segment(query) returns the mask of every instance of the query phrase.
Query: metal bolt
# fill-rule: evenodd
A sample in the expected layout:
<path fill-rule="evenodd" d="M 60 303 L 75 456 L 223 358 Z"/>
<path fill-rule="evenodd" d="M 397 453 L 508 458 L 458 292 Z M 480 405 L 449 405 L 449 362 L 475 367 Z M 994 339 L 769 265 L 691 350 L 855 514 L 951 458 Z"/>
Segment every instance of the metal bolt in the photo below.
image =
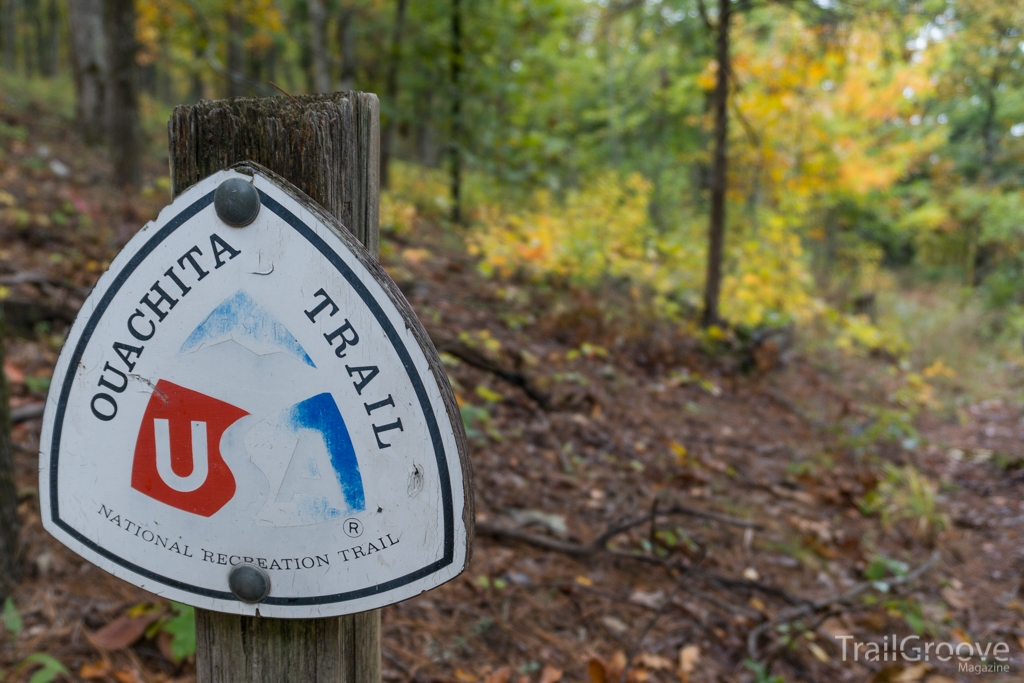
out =
<path fill-rule="evenodd" d="M 260 567 L 250 564 L 238 564 L 229 572 L 229 587 L 232 593 L 240 600 L 247 603 L 260 603 L 269 595 L 271 586 L 269 575 Z"/>
<path fill-rule="evenodd" d="M 259 213 L 260 203 L 258 193 L 251 183 L 241 178 L 234 177 L 223 181 L 215 192 L 214 202 L 215 210 L 222 221 L 233 227 L 243 227 L 251 223 Z"/>

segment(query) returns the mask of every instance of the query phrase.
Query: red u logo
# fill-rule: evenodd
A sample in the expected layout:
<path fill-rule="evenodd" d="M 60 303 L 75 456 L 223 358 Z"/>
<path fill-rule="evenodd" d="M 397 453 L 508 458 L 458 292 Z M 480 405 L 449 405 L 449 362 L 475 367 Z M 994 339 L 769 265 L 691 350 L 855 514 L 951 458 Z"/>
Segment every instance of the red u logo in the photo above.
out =
<path fill-rule="evenodd" d="M 229 426 L 249 413 L 222 401 L 160 379 L 152 393 L 144 415 L 137 439 L 132 472 L 132 488 L 175 508 L 208 517 L 220 510 L 233 496 L 236 488 L 234 477 L 219 451 L 220 438 Z"/>

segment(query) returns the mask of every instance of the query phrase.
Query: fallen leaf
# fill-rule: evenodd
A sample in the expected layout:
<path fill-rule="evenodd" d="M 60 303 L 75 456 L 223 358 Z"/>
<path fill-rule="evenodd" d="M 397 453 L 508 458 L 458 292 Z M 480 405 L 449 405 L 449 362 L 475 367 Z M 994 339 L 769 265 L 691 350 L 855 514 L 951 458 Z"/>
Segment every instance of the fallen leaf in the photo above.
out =
<path fill-rule="evenodd" d="M 911 666 L 901 672 L 893 679 L 893 683 L 916 683 L 922 680 L 924 676 L 931 668 L 929 664 L 922 662 Z"/>
<path fill-rule="evenodd" d="M 118 650 L 129 646 L 142 637 L 148 627 L 162 615 L 163 610 L 156 610 L 137 616 L 121 616 L 101 628 L 89 636 L 90 640 L 98 647 L 105 650 Z"/>
<path fill-rule="evenodd" d="M 562 679 L 563 675 L 563 671 L 547 664 L 542 671 L 540 678 L 539 683 L 556 683 Z"/>
<path fill-rule="evenodd" d="M 680 649 L 679 654 L 679 664 L 677 674 L 683 683 L 688 683 L 690 674 L 692 674 L 700 657 L 700 651 L 699 646 L 693 644 L 687 645 Z"/>
<path fill-rule="evenodd" d="M 607 674 L 606 666 L 602 660 L 596 657 L 591 657 L 588 663 L 588 673 L 591 683 L 609 683 L 609 678 Z"/>
<path fill-rule="evenodd" d="M 605 616 L 601 618 L 602 624 L 616 635 L 621 635 L 628 631 L 628 626 L 621 620 L 613 616 Z M 623 669 L 625 665 L 625 662 L 623 662 Z"/>
<path fill-rule="evenodd" d="M 963 610 L 968 609 L 973 605 L 968 595 L 951 587 L 946 587 L 940 590 L 940 594 L 944 601 L 954 609 Z"/>
<path fill-rule="evenodd" d="M 176 660 L 172 647 L 172 643 L 174 638 L 173 634 L 167 631 L 161 630 L 155 639 L 157 647 L 160 652 L 168 661 L 175 662 Z"/>
<path fill-rule="evenodd" d="M 749 603 L 752 607 L 760 612 L 764 612 L 766 610 L 766 606 L 764 602 L 760 599 L 755 596 L 749 599 Z"/>
<path fill-rule="evenodd" d="M 619 679 L 623 670 L 625 669 L 627 662 L 626 653 L 622 650 L 618 650 L 612 657 L 608 663 L 607 668 L 610 683 L 616 683 Z"/>
<path fill-rule="evenodd" d="M 3 370 L 9 382 L 15 384 L 19 384 L 23 383 L 25 378 L 24 373 L 10 362 L 5 362 L 3 365 Z"/>
<path fill-rule="evenodd" d="M 101 679 L 106 677 L 110 672 L 110 663 L 104 660 L 100 660 L 92 663 L 83 664 L 78 675 L 84 679 Z"/>
<path fill-rule="evenodd" d="M 649 680 L 650 676 L 649 671 L 643 667 L 631 670 L 627 678 L 630 683 L 644 683 Z"/>
<path fill-rule="evenodd" d="M 816 643 L 810 642 L 807 646 L 814 657 L 823 663 L 828 663 L 830 659 L 829 655 Z"/>
<path fill-rule="evenodd" d="M 850 630 L 840 619 L 834 618 L 829 618 L 822 623 L 819 630 L 830 636 L 837 641 L 839 636 L 850 635 Z"/>
<path fill-rule="evenodd" d="M 527 526 L 535 524 L 544 527 L 553 534 L 561 538 L 567 538 L 569 534 L 566 519 L 564 515 L 546 513 L 539 510 L 529 510 L 513 509 L 508 511 L 508 515 L 517 523 L 522 526 Z"/>
<path fill-rule="evenodd" d="M 588 587 L 593 586 L 593 580 L 585 576 L 581 575 L 575 578 L 576 583 L 580 585 Z"/>
<path fill-rule="evenodd" d="M 479 679 L 476 675 L 461 668 L 455 668 L 454 675 L 456 679 L 465 683 L 474 683 Z"/>
<path fill-rule="evenodd" d="M 120 683 L 145 683 L 137 670 L 119 670 L 112 673 L 113 677 Z"/>
<path fill-rule="evenodd" d="M 896 664 L 890 664 L 885 666 L 874 674 L 870 680 L 870 683 L 893 683 L 896 677 L 902 672 L 902 668 Z"/>
<path fill-rule="evenodd" d="M 650 591 L 635 590 L 629 597 L 630 602 L 655 610 L 659 609 L 663 606 L 665 595 L 662 590 Z"/>
<path fill-rule="evenodd" d="M 670 659 L 651 653 L 641 653 L 634 658 L 634 664 L 650 669 L 657 670 L 671 670 L 675 664 Z"/>
<path fill-rule="evenodd" d="M 507 665 L 496 670 L 487 676 L 484 683 L 508 683 L 511 675 L 511 669 Z"/>

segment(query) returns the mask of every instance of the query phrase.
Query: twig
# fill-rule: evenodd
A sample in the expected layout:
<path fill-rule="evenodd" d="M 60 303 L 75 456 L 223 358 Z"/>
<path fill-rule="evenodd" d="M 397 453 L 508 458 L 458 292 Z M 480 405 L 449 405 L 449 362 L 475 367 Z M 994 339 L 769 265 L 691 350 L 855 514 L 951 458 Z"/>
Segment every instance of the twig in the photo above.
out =
<path fill-rule="evenodd" d="M 807 602 L 779 612 L 776 616 L 753 629 L 748 635 L 748 655 L 755 660 L 759 660 L 757 643 L 760 637 L 768 630 L 780 624 L 790 622 L 796 619 L 822 610 L 836 604 L 848 603 L 870 590 L 875 590 L 879 581 L 865 581 L 855 585 L 846 591 L 821 599 Z M 927 562 L 905 576 L 888 579 L 884 582 L 890 586 L 895 586 L 913 583 L 936 564 L 940 558 L 939 552 L 935 552 Z"/>
<path fill-rule="evenodd" d="M 679 504 L 675 504 L 660 514 L 665 515 L 671 515 L 675 514 L 691 516 L 710 520 L 733 526 L 752 529 L 761 531 L 765 529 L 764 525 L 715 512 L 692 508 Z"/>
<path fill-rule="evenodd" d="M 280 86 L 273 81 L 268 81 L 271 85 L 278 89 L 278 90 L 297 104 L 301 104 L 299 100 L 286 91 Z"/>
<path fill-rule="evenodd" d="M 10 420 L 12 425 L 17 424 L 41 417 L 44 413 L 45 403 L 34 403 L 11 408 L 10 413 Z"/>
<path fill-rule="evenodd" d="M 751 609 L 725 601 L 703 592 L 697 590 L 692 586 L 685 583 L 680 576 L 677 582 L 681 589 L 696 598 L 709 603 L 728 613 L 754 621 L 762 616 L 758 613 Z"/>
<path fill-rule="evenodd" d="M 586 544 L 564 541 L 524 531 L 520 529 L 482 521 L 476 523 L 476 533 L 480 535 L 521 541 L 540 548 L 578 557 L 591 556 L 606 549 L 606 545 L 613 537 L 659 518 L 681 515 L 707 519 L 734 526 L 764 530 L 759 524 L 717 513 L 696 509 L 676 504 L 669 508 L 659 511 L 655 509 L 645 515 L 613 525 Z"/>
<path fill-rule="evenodd" d="M 705 27 L 708 31 L 713 32 L 715 29 L 710 20 L 704 0 L 699 0 L 697 2 L 699 14 Z"/>
<path fill-rule="evenodd" d="M 506 369 L 480 352 L 459 340 L 450 337 L 430 336 L 438 352 L 446 353 L 459 359 L 471 366 L 495 375 L 512 385 L 520 388 L 539 406 L 545 410 L 550 409 L 550 399 L 545 393 L 536 388 L 528 377 L 520 373 Z"/>
<path fill-rule="evenodd" d="M 640 651 L 642 643 L 647 635 L 657 622 L 664 614 L 667 608 L 673 601 L 679 590 L 682 589 L 682 583 L 677 581 L 675 588 L 672 593 L 653 614 L 641 630 L 632 644 L 627 655 L 626 663 L 620 675 L 619 683 L 626 683 L 628 671 L 634 658 Z"/>

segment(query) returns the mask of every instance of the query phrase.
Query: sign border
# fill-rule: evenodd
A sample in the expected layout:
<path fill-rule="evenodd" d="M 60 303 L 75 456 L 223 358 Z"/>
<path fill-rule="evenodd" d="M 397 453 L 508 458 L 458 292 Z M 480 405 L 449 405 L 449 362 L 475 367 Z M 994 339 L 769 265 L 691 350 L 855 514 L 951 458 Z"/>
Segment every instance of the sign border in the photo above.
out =
<path fill-rule="evenodd" d="M 452 564 L 455 559 L 455 515 L 451 477 L 440 429 L 421 376 L 398 332 L 378 302 L 351 268 L 313 228 L 264 191 L 256 187 L 263 207 L 275 214 L 320 252 L 352 287 L 375 317 L 398 354 L 414 388 L 430 434 L 440 480 L 444 536 L 442 557 L 428 565 L 402 576 L 373 586 L 340 593 L 307 597 L 267 597 L 260 605 L 283 607 L 311 606 L 337 604 L 385 593 L 433 574 Z M 67 404 L 78 366 L 101 318 L 128 278 L 163 241 L 213 202 L 215 190 L 211 190 L 172 217 L 135 252 L 106 289 L 90 314 L 67 364 L 53 422 L 49 466 L 49 490 L 50 516 L 53 523 L 84 547 L 137 575 L 189 594 L 220 600 L 241 603 L 231 592 L 200 587 L 145 569 L 93 542 L 60 517 L 58 483 L 60 447 Z M 437 374 L 429 352 L 436 352 L 407 302 L 377 263 L 338 221 L 286 181 L 267 169 L 251 162 L 244 162 L 222 172 L 258 175 L 306 208 L 349 249 L 392 300 L 420 343 L 433 374 Z M 472 508 L 471 473 L 464 449 L 465 439 L 449 408 L 448 414 L 453 430 L 464 479 L 464 523 L 466 527 L 467 546 L 464 563 L 468 566 L 472 550 Z M 451 391 L 442 378 L 436 377 L 445 404 Z M 410 316 L 416 325 L 409 325 Z"/>

